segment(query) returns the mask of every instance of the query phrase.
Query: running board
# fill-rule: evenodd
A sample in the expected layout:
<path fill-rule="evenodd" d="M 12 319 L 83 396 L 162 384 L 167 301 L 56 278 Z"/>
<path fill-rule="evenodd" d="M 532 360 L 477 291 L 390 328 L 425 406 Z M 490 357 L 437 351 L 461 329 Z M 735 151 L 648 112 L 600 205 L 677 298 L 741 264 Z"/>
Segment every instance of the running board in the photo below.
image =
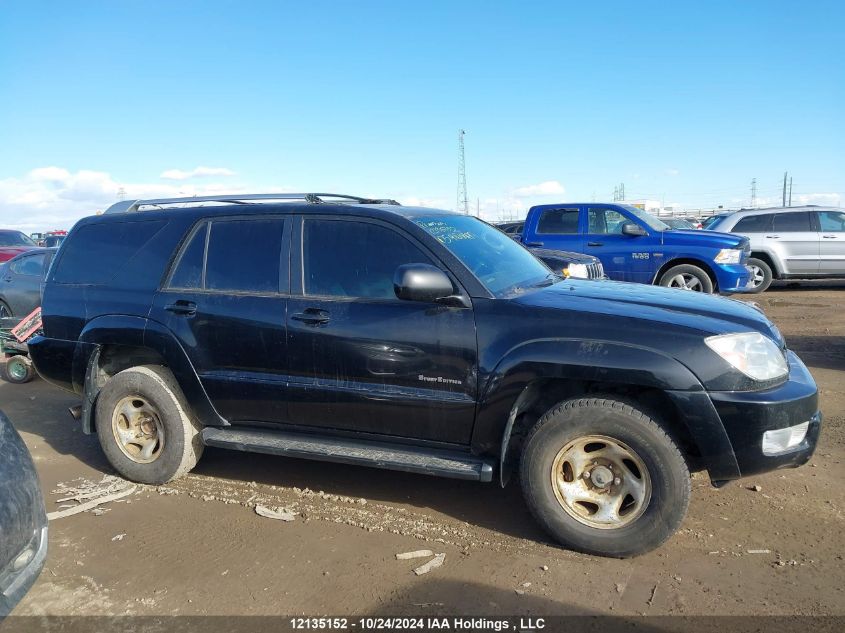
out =
<path fill-rule="evenodd" d="M 492 481 L 493 464 L 467 453 L 395 444 L 302 434 L 276 430 L 205 427 L 202 432 L 202 439 L 205 445 L 236 450 L 365 466 L 451 478 L 488 482 Z"/>

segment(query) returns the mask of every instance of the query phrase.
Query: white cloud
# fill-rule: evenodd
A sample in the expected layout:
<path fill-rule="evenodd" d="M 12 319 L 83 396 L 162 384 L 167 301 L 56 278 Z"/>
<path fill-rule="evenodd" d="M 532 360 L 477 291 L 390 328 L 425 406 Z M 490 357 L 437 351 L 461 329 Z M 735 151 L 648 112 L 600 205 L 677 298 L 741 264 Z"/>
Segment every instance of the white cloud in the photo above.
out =
<path fill-rule="evenodd" d="M 245 193 L 248 189 L 243 186 L 214 181 L 205 181 L 200 185 L 189 183 L 169 184 L 158 182 L 118 182 L 107 172 L 84 170 L 73 172 L 63 168 L 51 166 L 34 169 L 21 177 L 0 179 L 0 226 L 29 232 L 56 229 L 69 229 L 79 218 L 99 213 L 118 200 L 118 193 L 122 188 L 126 199 L 137 199 L 167 197 L 177 197 L 226 193 Z M 257 188 L 251 187 L 250 192 L 270 191 L 277 192 L 289 190 L 283 187 Z"/>
<path fill-rule="evenodd" d="M 680 170 L 674 168 L 670 168 L 665 171 L 666 175 L 673 177 L 677 176 L 680 174 Z"/>
<path fill-rule="evenodd" d="M 520 198 L 524 198 L 538 196 L 556 195 L 565 193 L 565 187 L 558 181 L 552 180 L 542 182 L 538 184 L 524 186 L 514 189 L 512 193 L 513 197 Z"/>
<path fill-rule="evenodd" d="M 199 166 L 189 171 L 174 169 L 167 170 L 161 173 L 160 178 L 167 180 L 174 180 L 181 181 L 193 178 L 220 177 L 227 177 L 234 176 L 235 172 L 227 168 L 221 167 L 213 167 Z"/>

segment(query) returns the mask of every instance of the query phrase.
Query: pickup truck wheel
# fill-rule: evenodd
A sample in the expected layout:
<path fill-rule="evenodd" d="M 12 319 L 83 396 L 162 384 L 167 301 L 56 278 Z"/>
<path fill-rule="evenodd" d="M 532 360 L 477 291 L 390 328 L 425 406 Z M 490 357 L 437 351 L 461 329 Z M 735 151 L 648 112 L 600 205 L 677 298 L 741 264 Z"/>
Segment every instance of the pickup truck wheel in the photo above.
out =
<path fill-rule="evenodd" d="M 523 449 L 520 474 L 524 497 L 531 512 L 542 526 L 564 546 L 584 553 L 623 558 L 638 555 L 658 547 L 677 530 L 687 511 L 691 487 L 689 469 L 676 444 L 657 422 L 638 409 L 619 401 L 606 399 L 576 399 L 563 402 L 545 414 L 530 432 Z"/>
<path fill-rule="evenodd" d="M 156 485 L 168 482 L 190 471 L 196 464 L 203 451 L 199 425 L 192 420 L 180 388 L 171 372 L 163 366 L 138 366 L 119 372 L 108 381 L 98 396 L 95 410 L 97 434 L 104 453 L 114 468 L 123 476 L 137 482 Z"/>
<path fill-rule="evenodd" d="M 697 266 L 686 264 L 682 264 L 671 268 L 664 273 L 658 282 L 661 286 L 691 291 L 701 292 L 709 294 L 713 293 L 713 283 L 708 274 L 702 269 Z"/>
<path fill-rule="evenodd" d="M 746 265 L 751 270 L 751 284 L 753 288 L 749 293 L 754 294 L 764 292 L 772 284 L 773 274 L 771 267 L 765 261 L 755 258 L 749 258 Z"/>

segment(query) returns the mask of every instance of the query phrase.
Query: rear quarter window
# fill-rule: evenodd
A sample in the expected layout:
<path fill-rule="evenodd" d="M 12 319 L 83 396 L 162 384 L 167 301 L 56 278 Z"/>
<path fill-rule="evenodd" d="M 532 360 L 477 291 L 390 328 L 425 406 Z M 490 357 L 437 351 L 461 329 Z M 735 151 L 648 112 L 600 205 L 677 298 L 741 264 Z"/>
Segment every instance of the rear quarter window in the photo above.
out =
<path fill-rule="evenodd" d="M 112 222 L 86 225 L 73 232 L 62 245 L 61 254 L 52 268 L 52 283 L 94 285 L 106 283 L 154 237 L 167 224 L 165 220 L 154 221 Z"/>

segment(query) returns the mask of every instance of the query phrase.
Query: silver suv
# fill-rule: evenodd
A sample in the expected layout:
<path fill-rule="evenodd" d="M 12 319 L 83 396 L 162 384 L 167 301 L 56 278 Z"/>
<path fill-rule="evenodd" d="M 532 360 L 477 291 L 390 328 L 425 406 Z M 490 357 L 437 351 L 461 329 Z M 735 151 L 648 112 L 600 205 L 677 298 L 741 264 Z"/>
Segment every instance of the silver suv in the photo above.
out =
<path fill-rule="evenodd" d="M 813 206 L 743 210 L 724 216 L 706 228 L 711 230 L 741 234 L 750 238 L 752 252 L 747 264 L 753 273 L 754 292 L 762 292 L 768 288 L 773 279 L 818 278 L 845 277 L 845 212 L 841 208 Z"/>

